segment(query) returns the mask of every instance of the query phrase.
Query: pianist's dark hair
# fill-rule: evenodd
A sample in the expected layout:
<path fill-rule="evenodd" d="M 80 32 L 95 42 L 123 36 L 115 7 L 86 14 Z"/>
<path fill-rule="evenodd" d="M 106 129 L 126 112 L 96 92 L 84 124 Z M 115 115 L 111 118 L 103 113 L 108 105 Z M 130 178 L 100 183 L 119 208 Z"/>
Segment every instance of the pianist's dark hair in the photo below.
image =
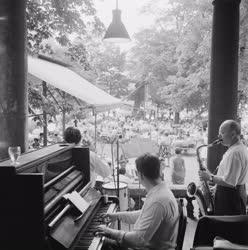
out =
<path fill-rule="evenodd" d="M 64 140 L 68 143 L 74 143 L 78 144 L 81 140 L 81 133 L 79 129 L 73 127 L 69 127 L 65 130 L 64 135 Z"/>
<path fill-rule="evenodd" d="M 160 161 L 158 157 L 149 153 L 146 153 L 140 156 L 135 160 L 136 166 L 137 171 L 139 172 L 149 179 L 155 180 L 156 179 L 160 177 Z"/>

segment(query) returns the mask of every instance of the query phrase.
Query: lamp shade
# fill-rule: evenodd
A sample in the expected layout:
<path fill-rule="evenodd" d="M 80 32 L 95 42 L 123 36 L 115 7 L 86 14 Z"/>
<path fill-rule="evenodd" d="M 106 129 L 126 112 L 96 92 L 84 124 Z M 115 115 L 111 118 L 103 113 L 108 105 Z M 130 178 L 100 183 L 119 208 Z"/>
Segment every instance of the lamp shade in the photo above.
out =
<path fill-rule="evenodd" d="M 131 40 L 129 35 L 124 25 L 121 20 L 121 11 L 118 9 L 116 9 L 111 12 L 113 12 L 113 16 L 112 21 L 109 26 L 103 39 L 106 41 L 113 42 L 128 42 Z"/>

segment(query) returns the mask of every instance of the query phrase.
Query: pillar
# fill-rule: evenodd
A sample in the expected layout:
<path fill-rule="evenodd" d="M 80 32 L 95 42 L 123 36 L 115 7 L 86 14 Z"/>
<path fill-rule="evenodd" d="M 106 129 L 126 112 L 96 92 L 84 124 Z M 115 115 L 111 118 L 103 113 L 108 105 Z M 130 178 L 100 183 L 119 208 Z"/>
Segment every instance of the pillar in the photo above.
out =
<path fill-rule="evenodd" d="M 211 142 L 217 138 L 219 126 L 225 119 L 237 119 L 237 101 L 238 79 L 238 62 L 239 40 L 239 10 L 240 0 L 216 0 L 212 2 L 214 7 L 213 12 L 212 41 L 211 54 L 210 90 L 209 106 L 208 129 L 208 142 Z M 225 150 L 222 145 L 219 145 L 208 149 L 208 154 L 207 163 L 208 169 L 212 172 L 215 170 L 220 161 Z"/>
<path fill-rule="evenodd" d="M 8 157 L 7 150 L 9 146 L 17 145 L 21 146 L 22 152 L 26 151 L 27 147 L 27 117 L 28 113 L 27 96 L 26 71 L 27 70 L 26 51 L 26 19 L 25 15 L 26 7 L 26 0 L 0 0 L 0 160 Z"/>

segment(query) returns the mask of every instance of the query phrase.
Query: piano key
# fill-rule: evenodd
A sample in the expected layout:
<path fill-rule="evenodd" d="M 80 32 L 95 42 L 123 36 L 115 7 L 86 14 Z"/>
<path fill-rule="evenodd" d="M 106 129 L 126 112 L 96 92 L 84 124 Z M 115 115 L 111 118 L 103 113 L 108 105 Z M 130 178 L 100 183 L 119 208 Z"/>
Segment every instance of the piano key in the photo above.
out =
<path fill-rule="evenodd" d="M 100 250 L 103 244 L 105 237 L 94 236 L 94 232 L 96 231 L 98 225 L 103 224 L 103 220 L 102 222 L 100 219 L 104 213 L 113 212 L 116 208 L 116 204 L 109 203 L 111 204 L 102 204 L 92 219 L 87 229 L 82 232 L 74 246 L 73 250 L 82 250 L 86 249 L 95 250 Z"/>

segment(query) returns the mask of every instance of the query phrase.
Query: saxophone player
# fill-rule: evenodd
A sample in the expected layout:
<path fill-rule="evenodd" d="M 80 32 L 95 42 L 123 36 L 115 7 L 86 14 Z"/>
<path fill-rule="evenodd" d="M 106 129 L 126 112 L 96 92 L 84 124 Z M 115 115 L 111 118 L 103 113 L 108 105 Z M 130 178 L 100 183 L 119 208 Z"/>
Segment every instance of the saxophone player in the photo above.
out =
<path fill-rule="evenodd" d="M 199 171 L 199 176 L 201 180 L 209 181 L 216 185 L 216 189 L 214 203 L 215 208 L 214 213 L 216 215 L 233 215 L 246 214 L 246 207 L 247 197 L 245 184 L 248 182 L 248 152 L 246 148 L 241 141 L 241 129 L 239 123 L 233 120 L 226 120 L 220 125 L 219 130 L 219 136 L 222 141 L 221 143 L 228 148 L 223 157 L 218 167 L 217 168 L 218 170 L 216 175 L 211 174 L 208 170 L 206 171 Z"/>

